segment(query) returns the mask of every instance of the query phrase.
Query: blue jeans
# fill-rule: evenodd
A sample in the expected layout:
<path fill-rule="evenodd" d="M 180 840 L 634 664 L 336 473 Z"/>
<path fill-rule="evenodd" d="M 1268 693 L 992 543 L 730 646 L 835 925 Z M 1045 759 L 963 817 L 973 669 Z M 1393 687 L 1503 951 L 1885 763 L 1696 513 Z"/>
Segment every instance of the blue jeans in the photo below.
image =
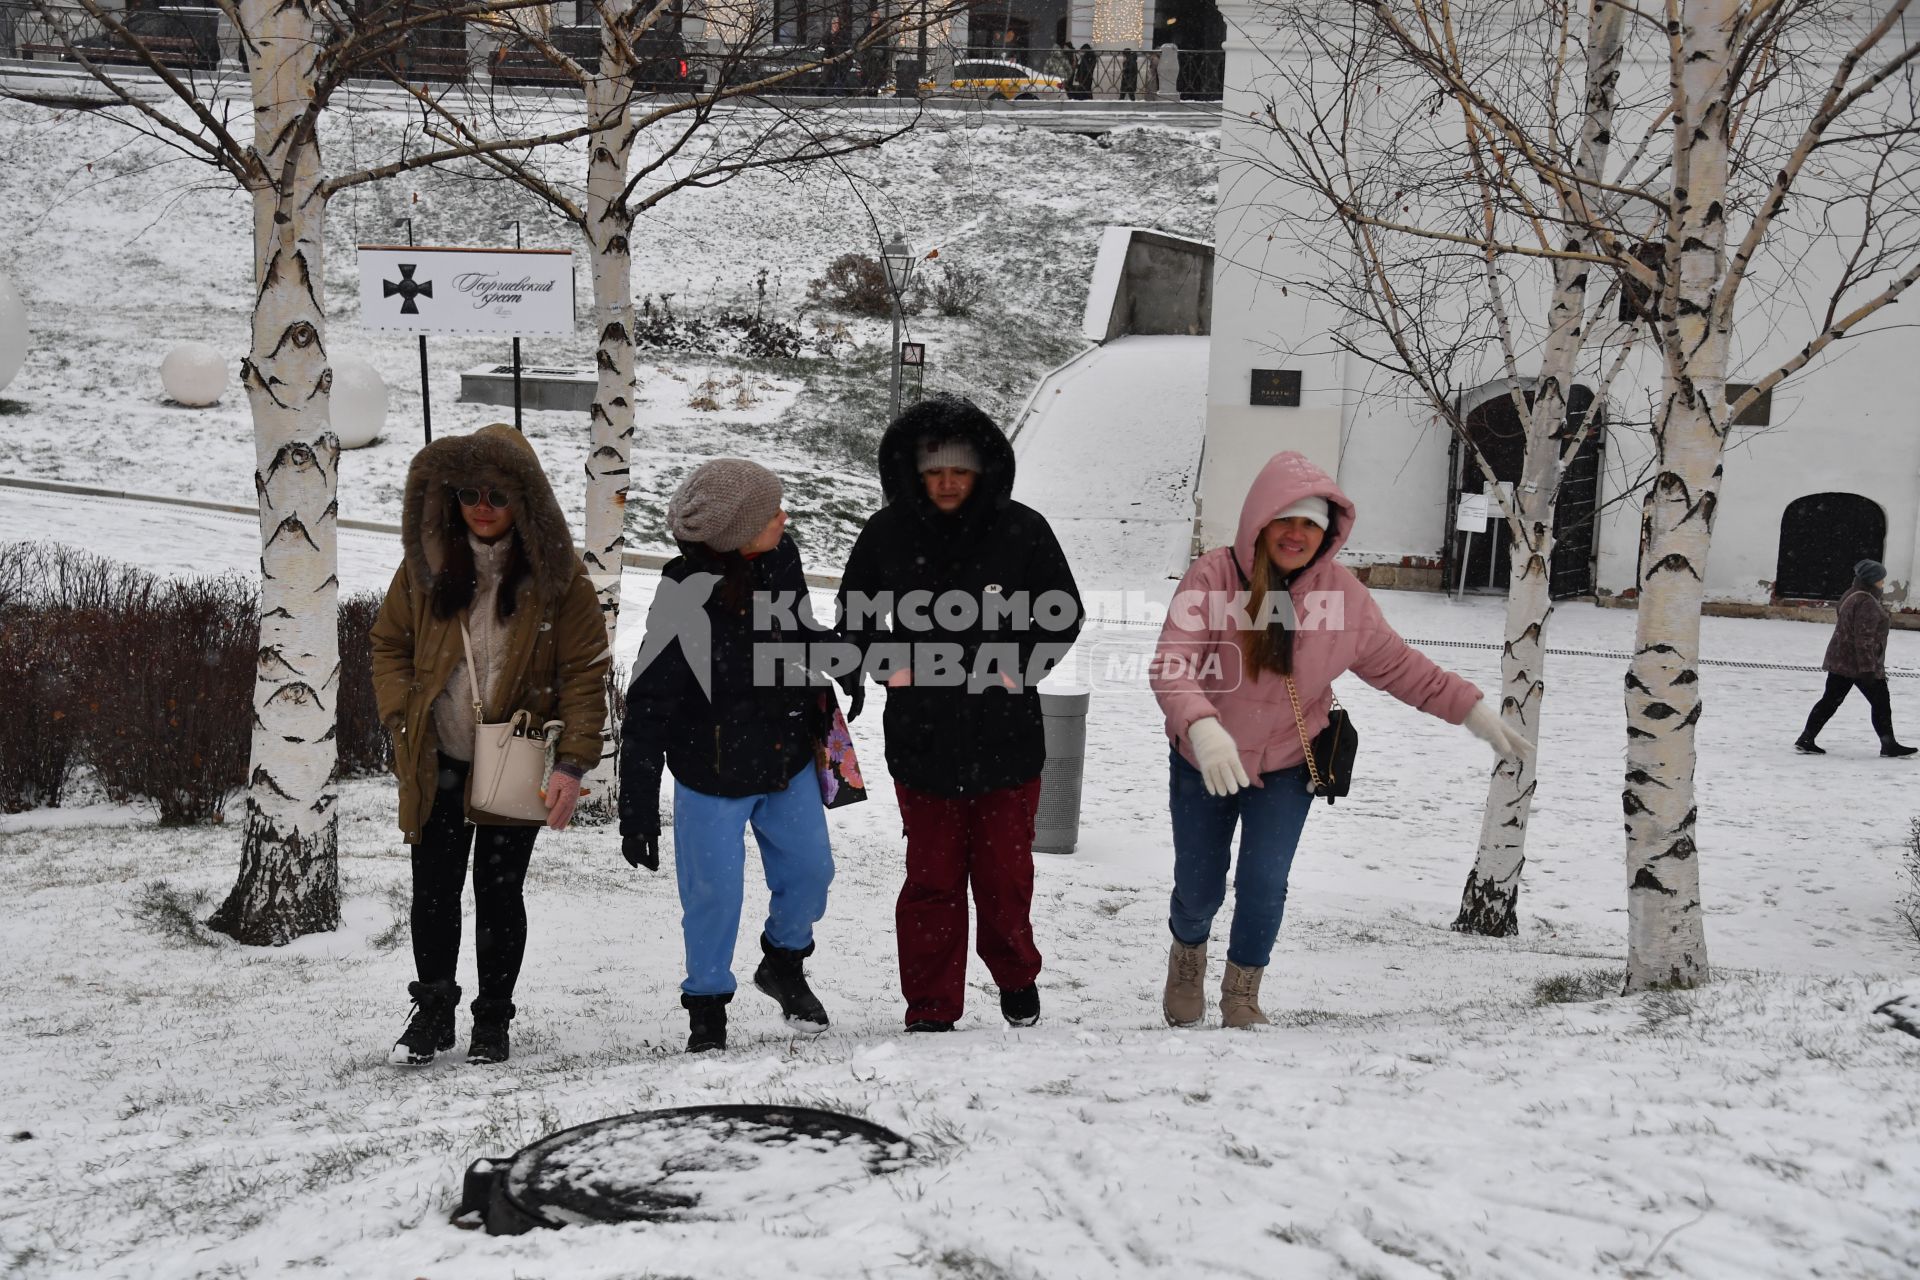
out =
<path fill-rule="evenodd" d="M 809 761 L 782 790 L 740 797 L 716 797 L 675 782 L 674 861 L 680 899 L 687 975 L 680 990 L 691 995 L 729 994 L 737 989 L 732 967 L 744 893 L 744 829 L 750 825 L 760 849 L 764 875 L 771 897 L 764 933 L 776 948 L 803 950 L 813 943 L 812 925 L 823 916 L 834 869 L 825 817 L 813 764 Z"/>
<path fill-rule="evenodd" d="M 1171 752 L 1170 809 L 1175 852 L 1174 885 L 1170 901 L 1169 926 L 1174 938 L 1187 945 L 1206 943 L 1214 917 L 1223 903 L 1236 823 L 1241 836 L 1227 958 L 1245 969 L 1267 966 L 1284 914 L 1291 863 L 1314 797 L 1307 792 L 1304 765 L 1260 775 L 1261 786 L 1244 788 L 1232 796 L 1218 797 L 1207 794 L 1201 774 L 1175 750 Z"/>

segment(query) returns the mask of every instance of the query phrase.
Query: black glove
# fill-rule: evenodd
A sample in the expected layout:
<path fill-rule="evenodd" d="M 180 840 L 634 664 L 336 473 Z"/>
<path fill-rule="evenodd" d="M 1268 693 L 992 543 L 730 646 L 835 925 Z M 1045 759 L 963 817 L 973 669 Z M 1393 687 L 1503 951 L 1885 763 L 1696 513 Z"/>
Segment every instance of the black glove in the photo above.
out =
<path fill-rule="evenodd" d="M 623 836 L 621 851 L 623 856 L 631 867 L 638 868 L 643 866 L 652 871 L 657 871 L 659 867 L 659 838 L 657 834 L 644 836 Z"/>
<path fill-rule="evenodd" d="M 844 717 L 849 723 L 857 719 L 863 708 L 866 694 L 864 681 L 857 680 L 849 692 L 849 703 Z"/>

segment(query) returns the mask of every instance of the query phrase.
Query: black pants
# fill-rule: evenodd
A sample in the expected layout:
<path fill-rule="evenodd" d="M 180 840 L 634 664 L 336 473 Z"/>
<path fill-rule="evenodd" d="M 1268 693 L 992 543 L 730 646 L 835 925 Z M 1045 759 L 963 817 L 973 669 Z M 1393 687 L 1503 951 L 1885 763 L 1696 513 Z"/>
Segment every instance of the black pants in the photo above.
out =
<path fill-rule="evenodd" d="M 420 841 L 412 849 L 413 893 L 411 907 L 411 935 L 418 977 L 422 981 L 452 980 L 456 974 L 461 938 L 461 901 L 470 849 L 473 853 L 478 983 L 479 998 L 511 1000 L 524 952 L 528 930 L 522 889 L 539 827 L 475 826 L 465 821 L 464 794 L 470 764 L 440 755 L 434 804 Z"/>
<path fill-rule="evenodd" d="M 1813 741 L 1842 704 L 1850 690 L 1857 687 L 1869 703 L 1873 728 L 1883 741 L 1890 741 L 1894 738 L 1888 682 L 1882 677 L 1853 678 L 1828 672 L 1825 691 L 1810 713 L 1802 736 L 1805 741 Z"/>

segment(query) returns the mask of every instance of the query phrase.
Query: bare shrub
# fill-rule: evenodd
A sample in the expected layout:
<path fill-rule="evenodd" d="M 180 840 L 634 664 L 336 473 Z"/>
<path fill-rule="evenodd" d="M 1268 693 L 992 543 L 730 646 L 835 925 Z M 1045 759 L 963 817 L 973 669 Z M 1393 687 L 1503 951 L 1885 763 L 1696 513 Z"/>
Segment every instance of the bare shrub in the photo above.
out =
<path fill-rule="evenodd" d="M 388 771 L 392 744 L 378 714 L 371 672 L 371 629 L 383 602 L 378 593 L 364 593 L 342 598 L 339 605 L 339 649 L 340 671 L 335 694 L 336 702 L 337 777 L 374 776 Z"/>
<path fill-rule="evenodd" d="M 878 260 L 866 254 L 848 253 L 834 260 L 822 276 L 809 283 L 809 297 L 814 301 L 839 310 L 862 315 L 891 315 L 892 295 L 885 266 Z M 920 308 L 917 299 L 910 295 L 902 299 L 902 313 L 915 314 Z"/>
<path fill-rule="evenodd" d="M 149 574 L 56 544 L 11 543 L 0 547 L 0 726 L 0 811 L 13 812 L 59 805 L 72 767 L 80 761 L 86 725 L 101 693 L 100 680 L 110 654 L 98 635 L 101 620 L 126 603 L 147 600 L 157 583 Z M 124 649 L 113 655 L 124 665 Z"/>
<path fill-rule="evenodd" d="M 161 825 L 183 825 L 220 818 L 229 797 L 246 784 L 252 716 L 251 700 L 258 630 L 256 601 L 251 584 L 232 576 L 164 583 L 143 598 L 97 615 L 91 634 L 101 653 L 86 734 L 86 754 L 104 788 L 117 799 L 145 796 L 158 804 Z M 126 656 L 116 664 L 104 659 L 108 651 Z"/>
<path fill-rule="evenodd" d="M 932 278 L 928 290 L 933 306 L 939 315 L 950 317 L 969 317 L 987 294 L 987 279 L 983 271 L 943 261 Z"/>

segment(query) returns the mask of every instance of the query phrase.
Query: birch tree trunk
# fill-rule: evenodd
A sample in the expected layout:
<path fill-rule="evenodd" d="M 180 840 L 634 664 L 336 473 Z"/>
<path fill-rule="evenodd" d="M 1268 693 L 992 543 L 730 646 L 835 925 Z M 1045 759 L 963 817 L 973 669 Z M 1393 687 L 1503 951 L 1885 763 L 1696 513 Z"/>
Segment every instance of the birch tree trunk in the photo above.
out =
<path fill-rule="evenodd" d="M 1629 899 L 1627 990 L 1695 986 L 1709 979 L 1695 837 L 1696 728 L 1702 709 L 1697 672 L 1701 604 L 1726 431 L 1725 382 L 1730 326 L 1718 303 L 1726 269 L 1724 203 L 1728 174 L 1732 55 L 1741 10 L 1737 0 L 1684 0 L 1670 50 L 1676 96 L 1673 111 L 1673 187 L 1658 324 L 1664 360 L 1663 399 L 1654 430 L 1656 475 L 1643 508 L 1642 574 L 1634 651 L 1626 681 L 1627 765 L 1623 795 Z"/>
<path fill-rule="evenodd" d="M 1514 494 L 1519 530 L 1506 605 L 1500 713 L 1506 724 L 1537 745 L 1545 693 L 1546 636 L 1553 607 L 1550 590 L 1556 508 L 1564 468 L 1579 445 L 1567 417 L 1568 402 L 1583 343 L 1589 263 L 1561 259 L 1556 266 L 1548 332 L 1528 424 L 1522 475 Z M 1536 788 L 1535 759 L 1500 761 L 1491 776 L 1475 864 L 1467 880 L 1454 930 L 1493 936 L 1510 936 L 1518 931 L 1517 909 L 1531 804 Z M 1604 175 L 1613 125 L 1626 15 L 1616 4 L 1595 0 L 1590 11 L 1581 140 L 1573 171 L 1580 184 L 1560 203 L 1568 230 L 1566 249 L 1576 253 L 1592 252 L 1591 214 L 1575 205 L 1599 199 L 1597 183 Z M 1596 403 L 1586 416 L 1600 412 Z"/>
<path fill-rule="evenodd" d="M 324 344 L 322 174 L 310 113 L 317 51 L 313 16 L 304 0 L 243 0 L 242 21 L 255 40 L 250 55 L 255 130 L 252 151 L 256 289 L 249 351 L 242 373 L 254 424 L 261 537 L 261 622 L 253 706 L 252 755 L 238 879 L 208 925 L 250 945 L 280 945 L 311 932 L 333 930 L 339 923 L 336 796 L 330 784 L 336 760 L 335 697 L 339 683 L 336 557 L 338 443 L 328 420 L 331 373 Z"/>
<path fill-rule="evenodd" d="M 630 238 L 632 223 L 624 198 L 634 134 L 631 119 L 632 69 L 624 48 L 633 35 L 628 21 L 604 23 L 600 72 L 586 81 L 588 120 L 601 131 L 589 135 L 588 198 L 584 231 L 589 245 L 597 338 L 597 389 L 592 407 L 585 510 L 585 563 L 599 598 L 610 648 L 617 639 L 631 451 L 635 422 L 633 398 L 635 382 Z M 582 805 L 587 819 L 605 821 L 617 813 L 617 718 L 609 714 L 601 760 L 587 786 L 595 794 Z M 630 6 L 619 13 L 621 20 L 631 18 Z"/>

